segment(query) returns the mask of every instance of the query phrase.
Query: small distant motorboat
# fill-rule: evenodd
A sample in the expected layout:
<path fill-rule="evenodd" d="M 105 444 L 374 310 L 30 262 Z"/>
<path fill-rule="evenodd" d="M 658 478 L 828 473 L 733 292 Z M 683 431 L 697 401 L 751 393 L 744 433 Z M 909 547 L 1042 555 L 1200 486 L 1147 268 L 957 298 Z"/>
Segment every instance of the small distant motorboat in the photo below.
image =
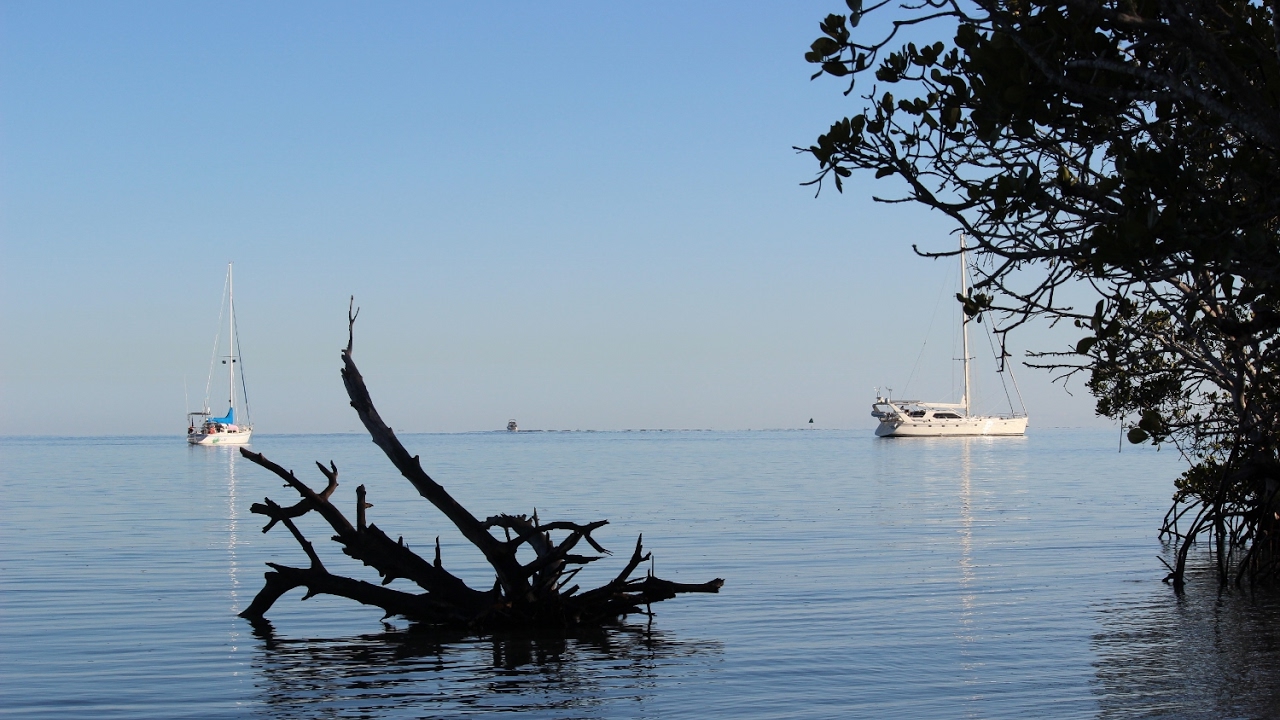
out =
<path fill-rule="evenodd" d="M 228 311 L 228 354 L 222 357 L 222 363 L 228 366 L 228 411 L 222 416 L 213 418 L 209 403 L 209 395 L 212 384 L 213 372 L 218 356 L 219 339 L 215 337 L 214 354 L 211 359 L 209 377 L 207 381 L 205 401 L 202 411 L 188 413 L 187 442 L 194 445 L 247 445 L 253 432 L 248 410 L 248 400 L 244 382 L 243 365 L 236 346 L 237 330 L 235 321 L 232 276 L 232 266 L 229 262 L 224 294 Z M 237 423 L 238 394 L 243 398 L 245 422 Z M 237 365 L 240 370 L 239 394 L 237 392 Z"/>
<path fill-rule="evenodd" d="M 508 423 L 506 428 L 508 432 L 518 432 L 518 427 L 517 423 L 515 419 L 511 419 Z"/>

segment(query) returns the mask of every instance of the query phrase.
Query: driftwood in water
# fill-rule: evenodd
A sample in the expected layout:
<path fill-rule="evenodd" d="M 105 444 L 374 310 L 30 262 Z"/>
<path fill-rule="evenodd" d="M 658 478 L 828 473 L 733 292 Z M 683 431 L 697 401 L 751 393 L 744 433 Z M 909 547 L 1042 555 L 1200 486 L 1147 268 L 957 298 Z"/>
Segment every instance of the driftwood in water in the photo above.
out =
<path fill-rule="evenodd" d="M 300 502 L 286 508 L 268 499 L 251 507 L 251 511 L 269 518 L 263 533 L 282 523 L 294 536 L 311 562 L 303 569 L 270 563 L 265 586 L 240 616 L 258 621 L 285 592 L 305 586 L 305 599 L 318 594 L 332 594 L 381 608 L 389 616 L 397 615 L 419 622 L 482 629 L 537 626 L 577 626 L 610 622 L 625 614 L 646 613 L 649 605 L 685 593 L 716 593 L 723 584 L 722 578 L 699 584 L 676 583 L 655 577 L 631 578 L 641 563 L 649 559 L 639 538 L 627 564 L 611 582 L 585 592 L 570 583 L 582 566 L 609 553 L 591 535 L 608 522 L 604 520 L 583 524 L 568 522 L 541 523 L 536 515 L 498 515 L 480 521 L 423 471 L 418 456 L 411 456 L 378 414 L 352 357 L 351 338 L 342 355 L 342 375 L 351 403 L 372 438 L 406 479 L 482 553 L 497 576 L 491 590 L 476 590 L 443 568 L 438 537 L 433 560 L 428 561 L 365 520 L 366 494 L 363 484 L 357 490 L 355 525 L 330 501 L 339 481 L 337 466 L 316 463 L 328 481 L 324 491 L 316 492 L 285 469 L 260 454 L 241 448 L 242 456 L 278 475 L 301 496 Z M 314 510 L 329 524 L 345 554 L 375 569 L 383 579 L 380 585 L 331 574 L 293 520 Z M 413 582 L 422 592 L 409 592 L 385 587 L 397 578 Z M 517 560 L 517 552 L 526 544 L 535 555 L 528 563 Z M 573 552 L 583 540 L 599 555 L 581 555 Z M 356 313 L 349 313 L 349 332 L 353 329 Z M 565 535 L 556 543 L 553 533 Z M 492 532 L 501 529 L 502 539 Z"/>

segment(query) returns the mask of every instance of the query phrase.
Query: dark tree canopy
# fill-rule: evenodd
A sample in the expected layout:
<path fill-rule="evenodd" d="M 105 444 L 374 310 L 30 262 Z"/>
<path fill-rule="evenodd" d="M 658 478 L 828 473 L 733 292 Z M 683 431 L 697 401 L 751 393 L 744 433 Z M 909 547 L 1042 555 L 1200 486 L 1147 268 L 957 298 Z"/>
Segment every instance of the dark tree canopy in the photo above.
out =
<path fill-rule="evenodd" d="M 1219 576 L 1226 584 L 1231 566 L 1255 579 L 1277 576 L 1277 491 L 1280 487 L 1280 141 L 1280 0 L 986 0 L 864 5 L 848 0 L 849 14 L 828 16 L 805 58 L 862 100 L 862 112 L 837 122 L 806 151 L 820 163 L 813 184 L 842 187 L 855 170 L 897 180 L 899 189 L 887 202 L 915 202 L 948 215 L 976 248 L 978 281 L 964 305 L 967 313 L 992 317 L 1001 336 L 1035 317 L 1075 324 L 1083 333 L 1075 346 L 1036 353 L 1032 364 L 1085 375 L 1100 414 L 1131 424 L 1130 441 L 1174 444 L 1190 460 L 1165 527 L 1180 548 L 1169 579 L 1181 586 L 1187 550 L 1205 532 L 1216 538 Z M 1071 306 L 1082 285 L 1095 291 L 1097 304 Z"/>

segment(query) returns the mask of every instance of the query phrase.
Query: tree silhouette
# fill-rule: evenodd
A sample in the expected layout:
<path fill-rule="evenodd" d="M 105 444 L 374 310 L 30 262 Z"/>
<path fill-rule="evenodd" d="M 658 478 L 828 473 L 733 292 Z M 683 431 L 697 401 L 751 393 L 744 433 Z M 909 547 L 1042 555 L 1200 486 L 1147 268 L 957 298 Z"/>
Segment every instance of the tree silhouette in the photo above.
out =
<path fill-rule="evenodd" d="M 1190 460 L 1163 528 L 1178 548 L 1167 579 L 1181 588 L 1187 553 L 1198 537 L 1213 537 L 1220 581 L 1273 578 L 1280 573 L 1277 418 L 1280 413 L 1280 295 L 1280 2 L 1276 0 L 976 0 L 972 3 L 941 0 L 899 5 L 848 0 L 849 14 L 825 17 L 806 57 L 824 75 L 840 78 L 848 96 L 861 86 L 862 111 L 835 123 L 804 151 L 820 163 L 813 185 L 834 184 L 839 192 L 855 170 L 903 183 L 885 202 L 916 202 L 949 216 L 977 255 L 975 288 L 962 300 L 967 314 L 991 317 L 999 337 L 1035 318 L 1078 326 L 1084 334 L 1073 346 L 1036 352 L 1030 364 L 1057 370 L 1060 378 L 1084 373 L 1100 414 L 1128 424 L 1130 442 L 1172 443 Z M 1073 307 L 1080 286 L 1092 289 L 1097 304 Z"/>

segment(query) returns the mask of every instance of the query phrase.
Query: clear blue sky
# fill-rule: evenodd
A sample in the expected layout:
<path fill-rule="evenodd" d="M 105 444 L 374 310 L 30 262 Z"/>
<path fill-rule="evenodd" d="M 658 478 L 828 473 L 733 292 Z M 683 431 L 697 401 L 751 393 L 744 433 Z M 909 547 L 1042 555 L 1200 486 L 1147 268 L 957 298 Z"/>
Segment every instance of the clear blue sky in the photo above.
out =
<path fill-rule="evenodd" d="M 348 294 L 362 306 L 355 352 L 385 418 L 404 432 L 500 429 L 513 416 L 530 429 L 735 428 L 868 427 L 872 386 L 905 384 L 951 267 L 915 258 L 911 242 L 950 248 L 949 225 L 919 208 L 871 203 L 870 192 L 892 193 L 889 183 L 860 178 L 841 195 L 799 187 L 815 166 L 793 152 L 855 106 L 832 81 L 811 82 L 803 55 L 822 17 L 842 2 L 783 3 L 129 3 L 4 2 L 0 7 L 0 257 L 2 434 L 153 434 L 183 431 L 184 380 L 195 407 L 203 391 L 226 262 L 236 262 L 237 305 L 256 425 L 261 433 L 356 430 L 338 375 Z M 1085 392 L 1069 397 L 1043 375 L 1022 372 L 1033 426 L 1096 424 Z M 912 395 L 950 391 L 950 351 L 943 347 L 932 368 L 923 360 Z"/>

